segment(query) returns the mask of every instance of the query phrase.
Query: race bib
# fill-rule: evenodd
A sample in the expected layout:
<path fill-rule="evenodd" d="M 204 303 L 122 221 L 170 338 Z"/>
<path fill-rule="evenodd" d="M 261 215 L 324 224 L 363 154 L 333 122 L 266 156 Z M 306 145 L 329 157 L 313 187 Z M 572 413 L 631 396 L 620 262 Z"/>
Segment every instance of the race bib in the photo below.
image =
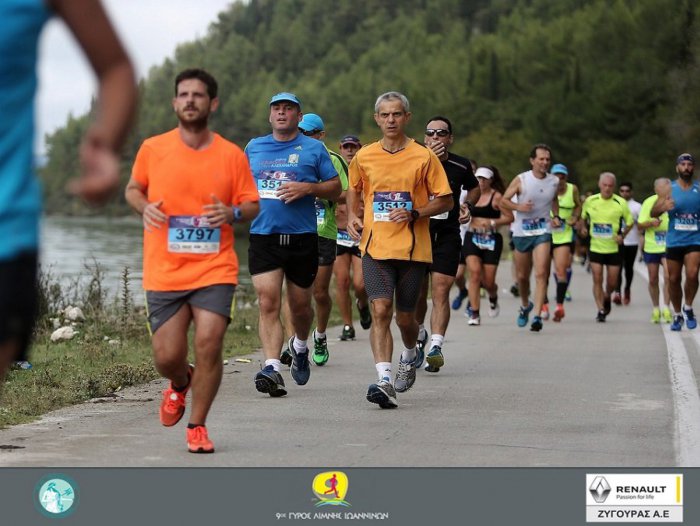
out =
<path fill-rule="evenodd" d="M 687 214 L 678 214 L 675 216 L 674 229 L 678 231 L 698 231 L 698 220 L 696 214 L 689 213 Z"/>
<path fill-rule="evenodd" d="M 341 246 L 350 247 L 358 246 L 358 242 L 351 238 L 348 232 L 344 230 L 339 229 L 337 236 L 337 244 Z"/>
<path fill-rule="evenodd" d="M 666 231 L 658 231 L 654 233 L 654 237 L 655 241 L 658 245 L 665 245 L 666 241 Z"/>
<path fill-rule="evenodd" d="M 177 253 L 195 253 L 199 254 L 219 252 L 220 248 L 221 231 L 219 227 L 214 228 L 210 227 L 207 217 L 202 216 L 171 216 L 168 220 L 168 252 Z"/>
<path fill-rule="evenodd" d="M 261 199 L 280 199 L 277 194 L 277 192 L 282 184 L 295 180 L 294 174 L 277 170 L 275 171 L 263 171 L 261 178 L 257 179 L 257 187 L 259 195 Z"/>
<path fill-rule="evenodd" d="M 613 235 L 613 229 L 612 224 L 604 223 L 593 223 L 591 232 L 591 236 L 596 238 L 607 239 L 612 239 Z"/>
<path fill-rule="evenodd" d="M 389 214 L 393 209 L 404 208 L 408 210 L 412 210 L 412 204 L 410 192 L 375 192 L 373 203 L 373 213 L 374 221 L 386 222 L 390 221 Z"/>
<path fill-rule="evenodd" d="M 475 246 L 483 250 L 494 251 L 495 249 L 496 238 L 494 234 L 489 232 L 485 233 L 476 233 L 476 232 L 472 234 L 472 240 Z"/>
<path fill-rule="evenodd" d="M 523 235 L 527 236 L 531 236 L 540 235 L 547 233 L 547 222 L 546 218 L 534 218 L 530 219 L 523 219 L 522 224 Z"/>
<path fill-rule="evenodd" d="M 322 201 L 318 200 L 315 201 L 316 217 L 317 226 L 321 225 L 325 222 L 326 216 L 326 209 Z"/>

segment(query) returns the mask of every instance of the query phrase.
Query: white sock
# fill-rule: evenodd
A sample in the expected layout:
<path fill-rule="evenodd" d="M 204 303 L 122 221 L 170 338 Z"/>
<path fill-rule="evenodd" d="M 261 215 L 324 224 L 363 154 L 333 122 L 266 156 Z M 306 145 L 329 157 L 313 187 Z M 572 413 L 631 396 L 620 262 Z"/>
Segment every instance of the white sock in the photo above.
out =
<path fill-rule="evenodd" d="M 692 306 L 686 304 L 686 305 L 683 306 L 683 310 L 685 311 L 688 310 L 692 310 Z"/>
<path fill-rule="evenodd" d="M 431 334 L 431 347 L 436 346 L 442 347 L 444 342 L 444 335 L 435 334 Z"/>
<path fill-rule="evenodd" d="M 325 339 L 326 337 L 326 333 L 324 332 L 318 331 L 318 329 L 315 329 L 314 334 L 315 339 Z"/>
<path fill-rule="evenodd" d="M 295 336 L 293 344 L 295 352 L 298 354 L 300 354 L 308 352 L 307 344 L 307 340 L 301 340 Z"/>
<path fill-rule="evenodd" d="M 391 363 L 387 362 L 380 362 L 375 364 L 376 369 L 378 374 L 378 377 L 380 381 L 384 380 L 391 383 Z"/>
<path fill-rule="evenodd" d="M 415 360 L 416 356 L 416 347 L 410 348 L 410 349 L 404 346 L 404 348 L 401 355 L 401 360 L 405 362 L 411 362 Z"/>
<path fill-rule="evenodd" d="M 266 359 L 265 362 L 265 366 L 272 365 L 275 371 L 280 372 L 281 368 L 281 363 L 279 359 Z"/>

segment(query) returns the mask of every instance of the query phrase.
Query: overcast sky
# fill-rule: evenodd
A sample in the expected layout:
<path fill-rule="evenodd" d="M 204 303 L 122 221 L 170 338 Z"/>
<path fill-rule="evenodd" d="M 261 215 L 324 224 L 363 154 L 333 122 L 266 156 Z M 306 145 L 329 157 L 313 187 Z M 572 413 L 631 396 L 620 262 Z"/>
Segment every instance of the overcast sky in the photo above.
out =
<path fill-rule="evenodd" d="M 205 35 L 210 24 L 218 19 L 217 14 L 229 6 L 232 0 L 102 0 L 136 67 L 139 78 L 144 77 L 151 66 L 161 64 L 166 57 L 172 56 L 178 44 L 194 40 Z M 47 26 L 42 36 L 39 71 L 40 81 L 37 103 L 37 133 L 36 148 L 39 153 L 44 153 L 43 136 L 64 125 L 69 114 L 77 116 L 87 111 L 91 97 L 95 92 L 95 78 L 81 51 L 62 21 L 54 19 Z"/>

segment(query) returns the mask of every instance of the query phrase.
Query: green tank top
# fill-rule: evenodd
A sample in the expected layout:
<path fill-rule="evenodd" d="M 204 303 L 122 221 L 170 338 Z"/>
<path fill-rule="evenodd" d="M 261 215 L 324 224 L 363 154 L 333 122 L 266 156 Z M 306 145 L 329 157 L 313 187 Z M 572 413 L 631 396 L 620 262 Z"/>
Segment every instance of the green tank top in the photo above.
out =
<path fill-rule="evenodd" d="M 573 233 L 573 229 L 567 222 L 572 216 L 575 208 L 574 193 L 574 185 L 570 183 L 567 183 L 566 191 L 563 195 L 558 195 L 559 211 L 559 215 L 562 221 L 562 225 L 558 228 L 552 227 L 552 244 L 563 244 L 570 243 L 574 240 Z"/>
<path fill-rule="evenodd" d="M 336 241 L 337 236 L 337 226 L 335 214 L 337 206 L 337 203 L 322 199 L 316 198 L 317 231 L 319 236 Z M 339 176 L 343 192 L 348 189 L 348 168 L 343 158 L 338 154 L 327 148 L 332 162 Z"/>

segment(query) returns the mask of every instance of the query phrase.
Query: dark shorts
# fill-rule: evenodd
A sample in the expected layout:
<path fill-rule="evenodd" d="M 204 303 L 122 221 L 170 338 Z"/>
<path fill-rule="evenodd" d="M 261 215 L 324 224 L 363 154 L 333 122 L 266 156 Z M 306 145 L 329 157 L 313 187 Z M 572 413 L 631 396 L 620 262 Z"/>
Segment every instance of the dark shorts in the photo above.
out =
<path fill-rule="evenodd" d="M 643 252 L 643 258 L 645 264 L 655 263 L 656 264 L 661 264 L 662 260 L 667 257 L 665 253 L 651 253 Z"/>
<path fill-rule="evenodd" d="M 38 259 L 37 251 L 23 253 L 12 259 L 0 262 L 0 344 L 11 342 L 17 342 L 17 354 L 11 359 L 17 361 L 24 361 L 28 359 L 28 351 L 33 332 L 38 303 L 37 289 Z"/>
<path fill-rule="evenodd" d="M 397 260 L 376 260 L 366 253 L 362 258 L 362 267 L 366 290 L 369 301 L 376 299 L 385 299 L 394 300 L 394 293 L 396 297 L 395 303 L 397 311 L 408 312 L 415 310 L 424 277 L 428 267 L 428 263 Z"/>
<path fill-rule="evenodd" d="M 606 266 L 621 266 L 623 259 L 621 253 L 617 252 L 608 254 L 603 254 L 591 251 L 589 251 L 589 262 L 594 263 L 600 264 Z"/>
<path fill-rule="evenodd" d="M 516 250 L 522 253 L 531 252 L 539 245 L 545 243 L 551 243 L 552 238 L 551 234 L 539 234 L 541 235 L 527 236 L 514 236 L 512 240 L 515 250 Z"/>
<path fill-rule="evenodd" d="M 296 285 L 302 288 L 308 288 L 313 284 L 318 270 L 319 249 L 318 234 L 274 234 L 268 235 L 250 234 L 249 259 L 248 264 L 251 275 L 259 274 L 275 270 L 282 269 L 286 278 Z"/>
<path fill-rule="evenodd" d="M 348 246 L 337 244 L 336 247 L 336 256 L 341 256 L 345 254 L 350 254 L 355 257 L 362 258 L 361 252 L 358 246 Z"/>
<path fill-rule="evenodd" d="M 326 238 L 319 236 L 318 241 L 318 266 L 326 266 L 333 265 L 336 258 L 336 240 Z"/>
<path fill-rule="evenodd" d="M 490 248 L 491 244 L 490 239 L 480 238 L 480 234 L 468 231 L 465 236 L 463 250 L 465 257 L 474 256 L 478 257 L 482 260 L 482 264 L 495 265 L 499 264 L 501 255 L 503 248 L 503 239 L 500 233 L 493 234 L 493 249 Z"/>
<path fill-rule="evenodd" d="M 432 263 L 429 267 L 429 271 L 455 277 L 460 263 L 461 255 L 461 240 L 459 231 L 431 232 L 432 248 Z"/>
<path fill-rule="evenodd" d="M 670 247 L 666 246 L 666 255 L 667 259 L 677 261 L 683 261 L 686 254 L 693 252 L 700 252 L 700 245 L 687 245 L 689 246 Z"/>
<path fill-rule="evenodd" d="M 201 288 L 182 291 L 146 291 L 146 299 L 147 317 L 149 330 L 152 334 L 175 314 L 182 306 L 186 304 L 219 314 L 231 321 L 232 315 L 235 285 L 229 284 L 220 284 Z"/>
<path fill-rule="evenodd" d="M 566 243 L 556 244 L 552 243 L 551 248 L 551 252 L 553 255 L 554 250 L 563 247 L 568 247 L 569 251 L 573 253 L 575 249 L 575 242 L 571 241 Z"/>

